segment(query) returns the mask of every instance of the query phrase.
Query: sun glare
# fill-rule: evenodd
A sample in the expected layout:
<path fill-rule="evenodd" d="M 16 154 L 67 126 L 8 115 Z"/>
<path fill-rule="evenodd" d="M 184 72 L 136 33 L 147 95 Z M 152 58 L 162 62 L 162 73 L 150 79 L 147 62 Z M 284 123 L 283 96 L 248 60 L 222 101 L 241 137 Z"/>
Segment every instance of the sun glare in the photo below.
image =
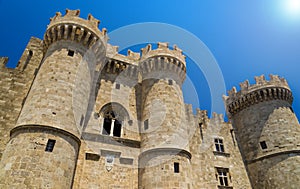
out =
<path fill-rule="evenodd" d="M 296 16 L 300 15 L 300 0 L 287 0 L 285 1 L 286 3 L 286 10 L 288 14 Z"/>

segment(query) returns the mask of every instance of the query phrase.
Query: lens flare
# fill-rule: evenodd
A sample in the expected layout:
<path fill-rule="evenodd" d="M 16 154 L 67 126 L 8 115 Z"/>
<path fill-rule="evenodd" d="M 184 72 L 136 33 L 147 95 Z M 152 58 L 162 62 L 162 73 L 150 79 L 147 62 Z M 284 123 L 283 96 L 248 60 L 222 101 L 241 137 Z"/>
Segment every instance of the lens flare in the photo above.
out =
<path fill-rule="evenodd" d="M 298 16 L 300 15 L 300 0 L 289 0 L 285 1 L 286 3 L 286 5 L 285 5 L 287 13 L 291 15 Z"/>

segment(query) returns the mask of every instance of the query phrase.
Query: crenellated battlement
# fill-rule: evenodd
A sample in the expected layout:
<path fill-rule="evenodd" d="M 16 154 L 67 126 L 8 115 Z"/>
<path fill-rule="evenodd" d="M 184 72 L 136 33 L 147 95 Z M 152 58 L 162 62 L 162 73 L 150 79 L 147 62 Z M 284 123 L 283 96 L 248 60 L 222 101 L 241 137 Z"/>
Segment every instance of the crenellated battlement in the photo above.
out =
<path fill-rule="evenodd" d="M 98 28 L 100 21 L 89 14 L 87 20 L 83 19 L 79 17 L 80 11 L 78 10 L 72 10 L 66 9 L 66 12 L 64 16 L 59 12 L 52 18 L 50 18 L 50 23 L 48 26 L 44 36 L 44 44 L 46 48 L 51 44 L 56 41 L 61 40 L 70 40 L 79 42 L 88 47 L 90 47 L 95 44 L 96 41 L 101 38 L 106 44 L 108 38 L 106 34 L 108 32 L 104 27 L 101 32 Z"/>
<path fill-rule="evenodd" d="M 228 96 L 223 95 L 223 99 L 227 107 L 227 112 L 228 110 L 229 115 L 236 113 L 241 110 L 254 104 L 264 101 L 280 99 L 281 100 L 285 100 L 292 104 L 293 98 L 292 94 L 287 82 L 284 78 L 279 77 L 278 75 L 274 75 L 270 74 L 269 76 L 270 80 L 266 80 L 265 75 L 257 76 L 255 78 L 255 84 L 251 85 L 248 80 L 240 83 L 240 91 L 237 91 L 235 87 L 228 91 Z"/>
<path fill-rule="evenodd" d="M 152 45 L 150 44 L 149 44 L 144 48 L 141 49 L 141 59 L 142 61 L 148 58 L 153 57 L 159 56 L 166 57 L 174 58 L 178 60 L 182 63 L 183 63 L 184 67 L 186 66 L 185 57 L 182 53 L 182 50 L 175 45 L 173 46 L 173 50 L 169 48 L 169 46 L 167 42 L 158 42 L 157 47 L 157 49 L 152 49 Z"/>

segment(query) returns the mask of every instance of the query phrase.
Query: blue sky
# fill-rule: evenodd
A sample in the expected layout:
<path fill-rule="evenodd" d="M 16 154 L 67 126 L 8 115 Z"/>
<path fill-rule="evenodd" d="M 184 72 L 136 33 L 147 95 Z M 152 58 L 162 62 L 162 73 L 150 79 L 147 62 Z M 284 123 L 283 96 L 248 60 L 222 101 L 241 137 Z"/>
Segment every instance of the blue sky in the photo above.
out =
<path fill-rule="evenodd" d="M 287 79 L 294 96 L 293 106 L 296 113 L 300 117 L 300 88 L 298 83 L 300 53 L 300 14 L 287 9 L 286 5 L 289 0 L 230 0 L 226 1 L 214 0 L 207 0 L 181 1 L 177 0 L 125 1 L 66 0 L 62 2 L 57 0 L 45 1 L 9 1 L 0 0 L 1 41 L 0 50 L 0 56 L 10 56 L 9 66 L 13 67 L 18 61 L 30 37 L 34 36 L 42 39 L 50 17 L 54 16 L 57 11 L 64 13 L 66 8 L 81 10 L 80 16 L 86 18 L 89 13 L 101 20 L 100 28 L 106 27 L 109 33 L 123 26 L 137 23 L 152 22 L 167 23 L 181 28 L 191 33 L 201 40 L 211 52 L 222 72 L 227 90 L 235 86 L 239 89 L 238 84 L 247 79 L 254 84 L 254 76 L 264 74 L 267 78 L 270 73 L 279 75 Z M 199 96 L 200 108 L 211 110 L 211 103 L 215 99 L 211 99 L 210 88 L 203 73 L 189 59 L 188 66 L 188 75 Z M 198 106 L 193 96 L 189 96 L 189 91 L 185 90 L 185 102 Z"/>

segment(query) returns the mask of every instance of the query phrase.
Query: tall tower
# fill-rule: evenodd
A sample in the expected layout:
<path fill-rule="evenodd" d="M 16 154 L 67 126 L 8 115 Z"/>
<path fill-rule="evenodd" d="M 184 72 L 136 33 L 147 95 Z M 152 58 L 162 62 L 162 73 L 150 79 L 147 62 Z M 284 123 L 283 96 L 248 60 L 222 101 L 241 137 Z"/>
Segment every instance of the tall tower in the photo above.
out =
<path fill-rule="evenodd" d="M 224 98 L 226 105 L 228 116 L 231 120 L 247 170 L 253 188 L 298 188 L 300 184 L 300 177 L 299 173 L 300 161 L 300 129 L 298 121 L 291 106 L 293 99 L 291 91 L 285 79 L 279 77 L 275 75 L 270 75 L 270 80 L 266 81 L 264 76 L 255 77 L 256 84 L 252 85 L 247 81 L 240 84 L 241 89 L 238 93 L 234 87 L 229 93 L 229 97 Z"/>
<path fill-rule="evenodd" d="M 95 19 L 90 14 L 87 20 L 79 18 L 79 10 L 66 10 L 66 14 L 63 17 L 59 12 L 52 18 L 45 34 L 43 43 L 44 47 L 44 56 L 34 81 L 18 119 L 16 127 L 11 130 L 11 138 L 3 155 L 0 165 L 0 180 L 3 185 L 1 188 L 7 187 L 26 188 L 26 186 L 41 188 L 71 188 L 75 171 L 78 153 L 80 145 L 80 129 L 83 125 L 86 116 L 93 79 L 94 67 L 101 67 L 102 61 L 105 57 L 106 36 L 105 31 L 101 32 L 98 29 L 99 20 Z"/>
<path fill-rule="evenodd" d="M 141 189 L 160 188 L 189 188 L 190 160 L 191 156 L 189 150 L 187 124 L 185 124 L 185 111 L 181 87 L 185 77 L 186 71 L 185 62 L 185 58 L 180 49 L 175 46 L 173 50 L 170 50 L 167 43 L 158 43 L 158 48 L 153 51 L 150 44 L 142 50 L 142 55 L 140 65 L 142 80 L 142 105 L 141 142 L 141 153 L 139 157 L 139 186 Z"/>

